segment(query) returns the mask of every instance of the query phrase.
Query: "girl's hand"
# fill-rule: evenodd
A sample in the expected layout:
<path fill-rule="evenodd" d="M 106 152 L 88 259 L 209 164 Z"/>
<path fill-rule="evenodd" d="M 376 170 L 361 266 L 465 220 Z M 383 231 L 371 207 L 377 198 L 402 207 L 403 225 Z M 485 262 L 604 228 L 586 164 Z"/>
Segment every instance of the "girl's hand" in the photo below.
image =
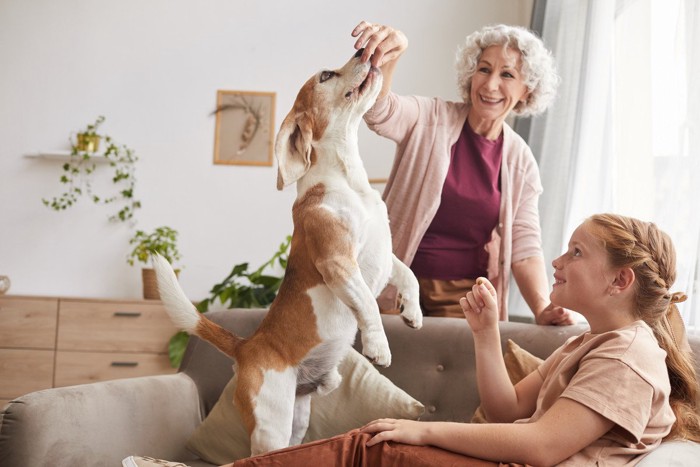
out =
<path fill-rule="evenodd" d="M 353 37 L 358 37 L 353 47 L 358 50 L 364 47 L 364 51 L 361 58 L 362 62 L 370 61 L 373 66 L 380 67 L 386 63 L 396 60 L 406 49 L 408 45 L 408 41 L 406 37 L 402 32 L 391 27 L 362 21 L 355 27 L 351 33 Z"/>
<path fill-rule="evenodd" d="M 423 441 L 426 431 L 426 422 L 420 422 L 411 420 L 397 419 L 381 419 L 370 422 L 359 430 L 368 433 L 376 433 L 367 444 L 368 447 L 384 441 L 393 441 L 406 444 L 419 445 L 427 444 Z"/>
<path fill-rule="evenodd" d="M 466 294 L 466 296 L 460 299 L 460 304 L 467 320 L 473 332 L 477 332 L 490 328 L 497 327 L 499 318 L 496 289 L 493 286 L 486 278 L 480 277 L 477 280 L 471 291 Z"/>

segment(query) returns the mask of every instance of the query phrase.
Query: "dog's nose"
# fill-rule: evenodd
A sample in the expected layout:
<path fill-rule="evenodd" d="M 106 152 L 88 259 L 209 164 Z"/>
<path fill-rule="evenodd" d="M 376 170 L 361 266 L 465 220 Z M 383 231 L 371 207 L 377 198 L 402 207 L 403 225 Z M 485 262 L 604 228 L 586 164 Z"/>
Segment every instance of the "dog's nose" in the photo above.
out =
<path fill-rule="evenodd" d="M 361 57 L 365 49 L 363 48 L 362 48 L 358 50 L 357 51 L 354 56 L 356 58 L 357 58 Z"/>

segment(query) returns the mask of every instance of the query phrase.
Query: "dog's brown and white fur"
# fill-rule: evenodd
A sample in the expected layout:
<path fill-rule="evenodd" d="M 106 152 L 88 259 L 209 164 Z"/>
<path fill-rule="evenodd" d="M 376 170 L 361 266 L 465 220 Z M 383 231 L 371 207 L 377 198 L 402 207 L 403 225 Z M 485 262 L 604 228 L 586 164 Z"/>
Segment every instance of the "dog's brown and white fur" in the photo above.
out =
<path fill-rule="evenodd" d="M 264 320 L 251 338 L 243 339 L 213 323 L 197 312 L 180 288 L 170 265 L 161 257 L 155 259 L 160 294 L 172 319 L 179 327 L 208 341 L 235 360 L 236 389 L 234 401 L 251 436 L 251 451 L 254 455 L 301 442 L 308 426 L 310 395 L 329 393 L 341 383 L 337 366 L 354 341 L 359 326 L 364 354 L 376 365 L 389 366 L 391 355 L 375 298 L 389 282 L 398 288 L 403 318 L 410 327 L 421 328 L 422 316 L 418 301 L 418 283 L 411 271 L 393 255 L 386 207 L 377 191 L 371 187 L 358 150 L 358 131 L 362 116 L 376 100 L 382 81 L 380 70 L 360 61 L 358 52 L 342 69 L 319 72 L 305 83 L 277 135 L 275 151 L 278 162 L 278 190 L 296 182 L 298 194 L 293 207 L 294 227 L 288 263 L 281 287 Z"/>

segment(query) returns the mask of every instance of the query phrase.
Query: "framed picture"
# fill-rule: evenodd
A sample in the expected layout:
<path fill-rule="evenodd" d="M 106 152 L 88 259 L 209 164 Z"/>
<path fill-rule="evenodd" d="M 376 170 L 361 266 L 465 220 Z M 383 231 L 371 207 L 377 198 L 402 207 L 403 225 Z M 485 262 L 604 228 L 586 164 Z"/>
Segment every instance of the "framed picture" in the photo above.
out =
<path fill-rule="evenodd" d="M 275 93 L 268 92 L 235 91 L 217 90 L 217 96 L 214 164 L 272 166 L 273 156 Z"/>

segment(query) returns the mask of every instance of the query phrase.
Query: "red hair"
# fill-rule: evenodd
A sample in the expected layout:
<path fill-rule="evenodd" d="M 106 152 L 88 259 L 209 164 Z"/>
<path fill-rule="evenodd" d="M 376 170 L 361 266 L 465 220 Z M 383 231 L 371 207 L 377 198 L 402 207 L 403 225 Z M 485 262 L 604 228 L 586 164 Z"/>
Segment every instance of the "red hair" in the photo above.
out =
<path fill-rule="evenodd" d="M 635 273 L 636 317 L 644 320 L 653 330 L 659 344 L 667 353 L 666 361 L 671 387 L 670 404 L 677 418 L 668 438 L 683 438 L 700 442 L 700 417 L 697 412 L 699 387 L 692 354 L 682 325 L 674 330 L 673 321 L 682 323 L 676 303 L 685 300 L 685 294 L 669 290 L 676 278 L 676 252 L 670 237 L 653 223 L 645 222 L 633 218 L 612 214 L 600 214 L 589 217 L 592 234 L 602 241 L 612 266 L 616 268 L 631 268 Z"/>

